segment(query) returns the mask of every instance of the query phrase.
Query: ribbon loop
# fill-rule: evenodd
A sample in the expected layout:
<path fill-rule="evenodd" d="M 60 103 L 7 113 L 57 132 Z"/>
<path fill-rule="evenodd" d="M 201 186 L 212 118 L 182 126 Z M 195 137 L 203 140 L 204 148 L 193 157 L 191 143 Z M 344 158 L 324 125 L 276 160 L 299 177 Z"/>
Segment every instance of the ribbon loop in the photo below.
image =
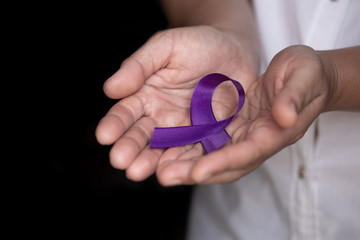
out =
<path fill-rule="evenodd" d="M 224 75 L 217 73 L 213 73 L 208 75 L 207 75 L 200 80 L 194 90 L 191 102 L 190 113 L 192 125 L 188 126 L 163 128 L 155 128 L 153 136 L 150 145 L 151 148 L 165 148 L 190 144 L 202 141 L 201 142 L 206 152 L 209 153 L 218 149 L 231 139 L 225 129 L 225 127 L 231 122 L 242 107 L 245 101 L 245 95 L 244 90 L 240 83 L 231 79 Z M 233 116 L 217 122 L 212 110 L 212 96 L 217 86 L 226 81 L 231 81 L 236 88 L 239 96 L 238 105 L 236 112 Z"/>

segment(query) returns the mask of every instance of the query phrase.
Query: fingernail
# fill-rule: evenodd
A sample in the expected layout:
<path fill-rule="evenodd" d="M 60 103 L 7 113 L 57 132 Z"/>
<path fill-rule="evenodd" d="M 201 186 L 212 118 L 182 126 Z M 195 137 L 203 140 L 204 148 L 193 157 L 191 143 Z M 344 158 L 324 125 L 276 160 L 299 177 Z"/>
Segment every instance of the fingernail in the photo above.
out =
<path fill-rule="evenodd" d="M 281 79 L 277 79 L 275 82 L 275 94 L 276 94 L 283 88 L 284 84 L 282 80 Z"/>
<path fill-rule="evenodd" d="M 295 105 L 292 101 L 290 104 L 290 105 L 292 109 L 293 109 L 296 114 L 297 114 L 297 110 Z"/>
<path fill-rule="evenodd" d="M 205 175 L 199 178 L 198 182 L 201 183 L 207 180 L 213 176 L 212 174 L 207 174 L 209 175 Z"/>
<path fill-rule="evenodd" d="M 167 185 L 170 186 L 175 186 L 183 184 L 183 182 L 179 179 L 172 179 L 171 181 L 170 179 Z"/>

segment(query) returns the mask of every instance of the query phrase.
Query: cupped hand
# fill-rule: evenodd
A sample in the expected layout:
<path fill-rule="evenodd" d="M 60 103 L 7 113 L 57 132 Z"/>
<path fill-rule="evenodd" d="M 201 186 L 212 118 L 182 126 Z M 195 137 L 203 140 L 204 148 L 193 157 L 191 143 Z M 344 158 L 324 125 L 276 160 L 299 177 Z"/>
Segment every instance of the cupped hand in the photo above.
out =
<path fill-rule="evenodd" d="M 96 130 L 96 136 L 100 144 L 113 145 L 110 151 L 110 161 L 113 167 L 126 170 L 127 177 L 135 181 L 142 181 L 157 171 L 162 164 L 171 160 L 177 160 L 181 156 L 191 159 L 205 155 L 201 145 L 197 144 L 167 149 L 151 149 L 149 145 L 154 127 L 166 127 L 190 125 L 190 115 L 189 110 L 192 93 L 198 81 L 207 74 L 215 72 L 221 73 L 239 81 L 246 90 L 257 77 L 257 62 L 254 56 L 255 47 L 244 37 L 242 41 L 232 32 L 218 29 L 207 26 L 198 26 L 165 30 L 154 35 L 146 43 L 127 59 L 123 62 L 119 70 L 104 83 L 104 91 L 108 97 L 121 100 L 111 108 L 108 112 L 100 121 Z M 219 119 L 227 117 L 233 112 L 237 105 L 236 99 L 232 96 L 237 94 L 230 85 L 222 84 L 216 91 L 213 97 L 213 108 L 215 117 Z M 165 179 L 163 185 L 168 185 Z M 189 173 L 184 172 L 183 176 Z"/>
<path fill-rule="evenodd" d="M 259 167 L 264 161 L 282 149 L 299 140 L 319 114 L 326 108 L 331 91 L 331 86 L 320 57 L 314 49 L 304 46 L 293 46 L 283 50 L 275 56 L 265 73 L 255 82 L 251 85 L 246 94 L 246 99 L 244 107 L 228 127 L 227 130 L 231 137 L 231 142 L 215 152 L 205 155 L 199 154 L 200 145 L 171 148 L 162 154 L 157 172 L 158 180 L 164 185 L 229 183 L 235 181 Z"/>

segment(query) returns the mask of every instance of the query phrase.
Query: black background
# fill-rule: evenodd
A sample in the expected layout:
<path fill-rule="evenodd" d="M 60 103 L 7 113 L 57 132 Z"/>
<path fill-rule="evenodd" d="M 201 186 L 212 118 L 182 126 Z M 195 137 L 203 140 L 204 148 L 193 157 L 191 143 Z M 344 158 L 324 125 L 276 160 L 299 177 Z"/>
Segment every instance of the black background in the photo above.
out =
<path fill-rule="evenodd" d="M 2 216 L 3 220 L 2 231 L 7 230 L 13 235 L 54 237 L 58 236 L 75 237 L 94 237 L 124 239 L 183 239 L 186 229 L 186 221 L 191 191 L 192 187 L 184 186 L 166 188 L 159 185 L 154 175 L 142 182 L 133 182 L 127 179 L 123 171 L 114 169 L 109 163 L 108 154 L 111 146 L 103 146 L 98 144 L 95 138 L 95 129 L 99 120 L 117 100 L 107 98 L 102 91 L 103 82 L 118 69 L 122 61 L 137 49 L 155 32 L 167 28 L 166 19 L 158 2 L 154 0 L 145 1 L 122 1 L 111 3 L 96 3 L 72 4 L 58 3 L 21 6 L 12 6 L 14 13 L 9 21 L 14 23 L 9 29 L 9 34 L 4 34 L 9 42 L 5 46 L 11 53 L 7 61 L 13 68 L 9 69 L 11 77 L 5 79 L 12 85 L 8 92 L 7 103 L 12 103 L 6 118 L 14 127 L 4 124 L 4 130 L 10 130 L 4 150 L 10 151 L 4 158 L 0 174 L 2 178 L 1 183 L 3 205 Z"/>

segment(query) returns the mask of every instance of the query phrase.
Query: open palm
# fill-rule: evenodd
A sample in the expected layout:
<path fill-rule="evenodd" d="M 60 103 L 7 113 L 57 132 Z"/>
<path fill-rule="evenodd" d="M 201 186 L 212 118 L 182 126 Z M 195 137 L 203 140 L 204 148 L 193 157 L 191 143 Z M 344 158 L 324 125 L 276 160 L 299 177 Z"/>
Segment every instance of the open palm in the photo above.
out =
<path fill-rule="evenodd" d="M 99 142 L 103 144 L 114 144 L 110 152 L 110 162 L 115 168 L 126 169 L 128 177 L 134 180 L 143 180 L 155 172 L 164 153 L 164 149 L 152 149 L 148 147 L 154 127 L 164 127 L 190 125 L 189 107 L 194 88 L 199 80 L 204 76 L 213 72 L 219 72 L 241 82 L 245 89 L 255 80 L 257 70 L 248 44 L 239 42 L 231 32 L 226 32 L 207 26 L 192 27 L 172 29 L 157 33 L 123 63 L 119 70 L 104 83 L 104 90 L 108 97 L 122 99 L 113 106 L 100 122 L 96 130 L 96 135 Z M 237 105 L 236 100 L 231 94 L 232 87 L 223 83 L 215 93 L 213 99 L 215 116 L 220 119 L 229 116 Z M 204 154 L 200 144 L 195 146 L 187 146 L 183 149 L 194 148 L 193 156 Z M 172 155 L 170 150 L 165 159 L 171 159 Z M 174 152 L 173 159 L 175 159 L 178 152 Z"/>

